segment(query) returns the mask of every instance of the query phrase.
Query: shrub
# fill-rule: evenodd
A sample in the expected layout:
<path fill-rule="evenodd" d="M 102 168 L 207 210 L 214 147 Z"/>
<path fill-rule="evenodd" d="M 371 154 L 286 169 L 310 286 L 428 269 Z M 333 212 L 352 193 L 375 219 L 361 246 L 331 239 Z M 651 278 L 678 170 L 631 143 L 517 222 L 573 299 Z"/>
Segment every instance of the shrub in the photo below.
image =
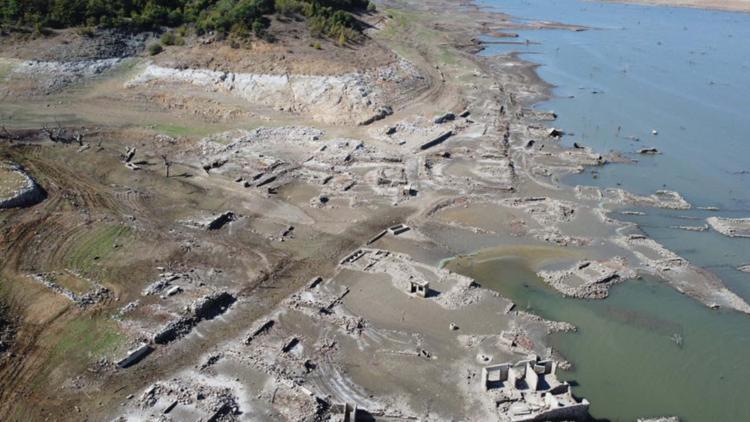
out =
<path fill-rule="evenodd" d="M 160 37 L 160 41 L 163 46 L 181 46 L 185 44 L 184 39 L 179 35 L 173 32 L 166 32 Z"/>
<path fill-rule="evenodd" d="M 252 33 L 269 40 L 267 15 L 274 13 L 286 16 L 304 16 L 308 21 L 311 33 L 317 36 L 326 36 L 337 40 L 343 34 L 349 42 L 353 39 L 351 30 L 359 31 L 358 22 L 349 12 L 355 11 L 374 10 L 374 4 L 367 0 L 0 0 L 0 26 L 18 27 L 43 32 L 42 28 L 93 27 L 120 28 L 132 30 L 152 30 L 164 27 L 176 28 L 186 24 L 193 25 L 198 33 L 216 31 L 218 35 Z M 163 41 L 164 46 L 179 44 L 179 37 L 170 33 Z M 184 28 L 175 34 L 185 37 Z"/>
<path fill-rule="evenodd" d="M 175 34 L 171 32 L 166 32 L 161 36 L 160 41 L 162 45 L 167 46 L 171 46 L 175 44 L 176 38 Z"/>
<path fill-rule="evenodd" d="M 151 56 L 157 55 L 163 51 L 163 47 L 158 43 L 153 43 L 148 46 L 148 51 Z"/>
<path fill-rule="evenodd" d="M 371 13 L 375 12 L 377 8 L 375 3 L 371 1 L 370 1 L 367 6 L 366 10 Z"/>
<path fill-rule="evenodd" d="M 275 9 L 278 14 L 290 17 L 304 12 L 304 3 L 297 0 L 275 0 Z"/>
<path fill-rule="evenodd" d="M 253 21 L 252 26 L 252 30 L 254 34 L 258 37 L 262 37 L 265 32 L 266 25 L 261 20 L 257 19 Z"/>
<path fill-rule="evenodd" d="M 93 27 L 89 26 L 83 26 L 85 27 L 81 27 L 76 31 L 79 35 L 90 38 L 93 38 L 95 34 L 95 30 Z"/>

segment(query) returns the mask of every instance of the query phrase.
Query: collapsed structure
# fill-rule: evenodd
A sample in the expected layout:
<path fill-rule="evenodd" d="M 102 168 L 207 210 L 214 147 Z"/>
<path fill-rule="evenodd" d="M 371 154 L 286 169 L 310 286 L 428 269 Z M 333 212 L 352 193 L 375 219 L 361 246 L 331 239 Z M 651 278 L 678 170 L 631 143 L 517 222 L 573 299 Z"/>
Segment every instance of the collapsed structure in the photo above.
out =
<path fill-rule="evenodd" d="M 533 354 L 513 364 L 507 363 L 490 365 L 483 367 L 481 379 L 482 387 L 492 395 L 497 404 L 499 413 L 511 421 L 516 422 L 551 420 L 582 420 L 587 418 L 589 403 L 586 399 L 578 400 L 572 394 L 570 386 L 567 382 L 559 382 L 556 376 L 557 363 L 549 359 L 542 359 Z"/>

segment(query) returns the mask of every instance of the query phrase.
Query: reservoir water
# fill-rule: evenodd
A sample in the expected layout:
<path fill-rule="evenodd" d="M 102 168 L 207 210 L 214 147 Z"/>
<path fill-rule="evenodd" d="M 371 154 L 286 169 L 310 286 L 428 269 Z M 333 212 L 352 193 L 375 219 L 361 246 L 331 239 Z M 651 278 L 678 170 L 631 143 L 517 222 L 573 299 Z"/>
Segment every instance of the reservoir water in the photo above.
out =
<path fill-rule="evenodd" d="M 573 134 L 562 141 L 570 145 L 575 141 L 601 152 L 620 151 L 639 161 L 637 165 L 617 164 L 596 168 L 568 178 L 567 183 L 608 187 L 621 186 L 636 193 L 649 194 L 659 189 L 677 190 L 695 207 L 689 211 L 644 210 L 647 216 L 626 218 L 638 223 L 649 235 L 692 262 L 716 272 L 729 287 L 750 301 L 750 275 L 738 271 L 737 267 L 750 262 L 750 239 L 730 239 L 713 232 L 686 232 L 676 226 L 703 225 L 707 216 L 750 217 L 750 41 L 750 14 L 567 0 L 486 0 L 481 4 L 523 19 L 556 21 L 587 26 L 592 30 L 581 32 L 558 30 L 522 31 L 515 40 L 529 45 L 492 45 L 483 53 L 489 55 L 518 50 L 525 58 L 541 65 L 538 71 L 541 77 L 555 86 L 554 97 L 536 108 L 555 111 L 559 117 L 553 125 Z M 654 146 L 662 153 L 655 156 L 639 156 L 637 149 Z M 699 207 L 718 207 L 720 212 L 704 211 Z"/>
<path fill-rule="evenodd" d="M 523 53 L 523 58 L 540 64 L 539 76 L 556 86 L 552 99 L 535 107 L 556 112 L 560 118 L 553 125 L 571 133 L 562 142 L 583 144 L 601 152 L 622 151 L 640 162 L 636 164 L 609 165 L 567 178 L 566 183 L 622 188 L 647 195 L 661 188 L 679 191 L 696 208 L 686 211 L 643 209 L 645 216 L 615 216 L 638 223 L 647 234 L 690 261 L 719 275 L 728 287 L 750 302 L 750 275 L 736 269 L 750 262 L 750 239 L 727 238 L 711 230 L 704 232 L 683 231 L 675 226 L 703 225 L 707 216 L 750 217 L 750 77 L 750 14 L 566 0 L 483 0 L 482 5 L 523 19 L 555 21 L 592 27 L 589 31 L 540 30 L 519 32 L 518 45 L 492 45 L 482 54 Z M 627 421 L 639 416 L 678 415 L 689 421 L 718 420 L 750 420 L 750 402 L 743 399 L 744 381 L 750 378 L 750 367 L 742 362 L 750 349 L 750 316 L 713 311 L 653 280 L 632 282 L 617 287 L 606 301 L 593 302 L 565 299 L 545 287 L 530 272 L 518 270 L 519 280 L 507 276 L 506 261 L 491 260 L 467 266 L 474 277 L 549 318 L 567 320 L 582 328 L 577 334 L 555 336 L 554 342 L 576 366 L 567 376 L 581 384 L 575 391 L 591 400 L 594 416 Z M 637 149 L 655 146 L 662 154 L 642 157 Z M 681 349 L 670 338 L 676 333 L 685 340 Z M 718 207 L 720 211 L 705 211 L 698 207 Z"/>
<path fill-rule="evenodd" d="M 576 382 L 574 393 L 591 400 L 591 412 L 594 417 L 618 421 L 634 421 L 637 417 L 678 416 L 684 421 L 750 421 L 750 405 L 743 387 L 749 374 L 746 358 L 750 345 L 750 318 L 735 312 L 713 311 L 656 280 L 648 279 L 627 282 L 614 287 L 606 300 L 592 301 L 564 298 L 545 284 L 519 257 L 492 258 L 467 256 L 448 261 L 446 267 L 475 279 L 484 287 L 498 291 L 521 307 L 549 319 L 568 321 L 577 326 L 577 333 L 554 334 L 549 342 L 574 364 L 574 370 L 560 374 L 562 378 Z"/>

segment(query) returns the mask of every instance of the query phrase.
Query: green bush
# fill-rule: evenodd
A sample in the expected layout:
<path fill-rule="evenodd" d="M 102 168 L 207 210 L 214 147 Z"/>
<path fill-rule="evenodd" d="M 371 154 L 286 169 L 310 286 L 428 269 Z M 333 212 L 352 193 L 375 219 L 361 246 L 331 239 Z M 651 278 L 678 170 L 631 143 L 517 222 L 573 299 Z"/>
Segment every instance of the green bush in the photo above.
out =
<path fill-rule="evenodd" d="M 0 25 L 16 26 L 41 29 L 45 27 L 61 28 L 85 26 L 128 29 L 137 31 L 158 29 L 164 27 L 179 27 L 186 24 L 194 25 L 198 32 L 215 31 L 224 35 L 231 33 L 242 34 L 246 33 L 268 38 L 267 29 L 270 23 L 267 16 L 274 13 L 287 16 L 301 15 L 308 19 L 311 32 L 316 35 L 340 38 L 342 34 L 351 41 L 353 33 L 361 30 L 350 12 L 364 10 L 372 6 L 369 0 L 0 0 Z M 172 45 L 178 42 L 178 37 L 166 39 L 164 45 Z"/>
<path fill-rule="evenodd" d="M 252 26 L 252 30 L 255 35 L 259 37 L 264 36 L 266 26 L 261 20 L 257 19 L 253 21 Z"/>
<path fill-rule="evenodd" d="M 166 32 L 160 37 L 160 41 L 163 46 L 176 46 L 174 45 L 181 46 L 185 44 L 184 39 L 179 35 L 174 32 Z"/>
<path fill-rule="evenodd" d="M 163 51 L 163 47 L 158 43 L 153 43 L 148 46 L 148 51 L 151 56 L 157 55 Z"/>
<path fill-rule="evenodd" d="M 95 30 L 93 27 L 89 26 L 84 26 L 79 28 L 76 32 L 80 35 L 85 37 L 92 38 L 95 36 Z"/>
<path fill-rule="evenodd" d="M 171 46 L 175 44 L 175 40 L 176 38 L 174 33 L 170 32 L 166 32 L 160 37 L 160 41 L 162 45 L 167 46 Z"/>
<path fill-rule="evenodd" d="M 275 9 L 278 14 L 290 17 L 295 15 L 304 14 L 304 7 L 305 3 L 301 1 L 295 0 L 275 0 Z"/>

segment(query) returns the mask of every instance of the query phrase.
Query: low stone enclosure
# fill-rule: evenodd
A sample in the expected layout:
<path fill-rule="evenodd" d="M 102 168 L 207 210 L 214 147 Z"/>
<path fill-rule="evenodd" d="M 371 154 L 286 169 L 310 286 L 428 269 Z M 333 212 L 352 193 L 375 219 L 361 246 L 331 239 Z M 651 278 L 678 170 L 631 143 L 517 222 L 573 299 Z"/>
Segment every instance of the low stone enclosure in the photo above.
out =
<path fill-rule="evenodd" d="M 587 420 L 589 403 L 585 398 L 579 401 L 572 395 L 570 385 L 566 382 L 560 382 L 556 376 L 557 363 L 550 359 L 544 360 L 533 354 L 515 364 L 505 363 L 486 366 L 482 369 L 481 383 L 483 389 L 494 396 L 498 411 L 502 415 L 510 415 L 510 420 L 516 422 L 526 421 L 569 420 Z"/>
<path fill-rule="evenodd" d="M 45 199 L 46 193 L 21 167 L 16 165 L 0 162 L 0 209 L 26 207 L 34 205 Z"/>

